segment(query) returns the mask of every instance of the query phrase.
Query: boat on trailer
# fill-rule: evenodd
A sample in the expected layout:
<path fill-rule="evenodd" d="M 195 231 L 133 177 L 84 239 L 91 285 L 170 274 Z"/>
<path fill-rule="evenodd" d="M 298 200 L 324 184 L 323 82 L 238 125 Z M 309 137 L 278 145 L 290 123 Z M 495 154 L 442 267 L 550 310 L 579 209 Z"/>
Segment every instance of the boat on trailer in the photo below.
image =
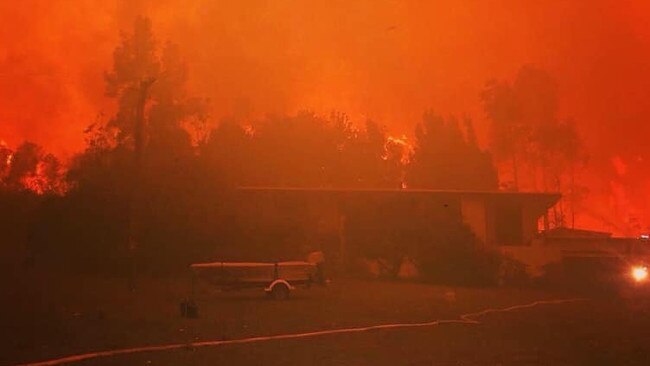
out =
<path fill-rule="evenodd" d="M 323 257 L 322 252 L 312 252 L 305 261 L 252 262 L 228 262 L 222 261 L 190 264 L 193 287 L 197 279 L 205 281 L 225 291 L 232 290 L 239 290 L 251 288 L 261 288 L 271 297 L 280 300 L 288 298 L 291 292 L 299 287 L 309 287 L 313 284 L 327 284 L 323 272 Z"/>

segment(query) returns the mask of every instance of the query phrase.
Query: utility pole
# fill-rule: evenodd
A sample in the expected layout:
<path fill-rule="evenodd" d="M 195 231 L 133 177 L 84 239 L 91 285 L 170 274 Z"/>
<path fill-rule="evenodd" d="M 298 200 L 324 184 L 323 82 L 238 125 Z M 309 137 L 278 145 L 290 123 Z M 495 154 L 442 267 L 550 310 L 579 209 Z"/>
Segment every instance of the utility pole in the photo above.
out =
<path fill-rule="evenodd" d="M 134 160 L 133 165 L 134 169 L 131 183 L 129 200 L 128 245 L 128 272 L 129 289 L 134 292 L 136 288 L 136 256 L 139 245 L 141 233 L 141 224 L 139 220 L 141 216 L 140 208 L 141 174 L 142 169 L 143 153 L 145 142 L 145 118 L 144 114 L 150 86 L 155 82 L 156 78 L 148 78 L 140 81 L 138 89 L 138 99 L 134 115 Z"/>

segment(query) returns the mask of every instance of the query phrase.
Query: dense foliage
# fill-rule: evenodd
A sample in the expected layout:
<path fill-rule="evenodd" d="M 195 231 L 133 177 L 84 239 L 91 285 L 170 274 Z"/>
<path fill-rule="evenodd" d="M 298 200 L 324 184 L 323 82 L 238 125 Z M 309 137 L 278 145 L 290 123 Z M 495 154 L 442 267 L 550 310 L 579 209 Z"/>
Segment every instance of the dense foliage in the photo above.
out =
<path fill-rule="evenodd" d="M 358 127 L 342 112 L 323 117 L 306 110 L 292 115 L 271 115 L 253 122 L 227 118 L 210 127 L 209 101 L 187 94 L 188 71 L 177 45 L 157 43 L 147 19 L 138 19 L 132 32 L 125 33 L 114 53 L 113 67 L 106 75 L 106 95 L 116 101 L 117 112 L 105 120 L 101 117 L 86 129 L 87 148 L 72 159 L 65 172 L 56 158 L 29 142 L 14 151 L 0 145 L 0 173 L 3 202 L 30 202 L 17 211 L 10 206 L 2 214 L 5 225 L 12 216 L 22 223 L 11 228 L 17 242 L 25 243 L 26 263 L 59 264 L 61 268 L 126 273 L 135 263 L 139 271 L 154 272 L 183 268 L 189 262 L 213 257 L 215 253 L 271 253 L 270 246 L 281 248 L 287 236 L 307 237 L 310 223 L 296 219 L 292 224 L 245 227 L 234 216 L 238 203 L 235 187 L 285 187 L 391 189 L 412 188 L 448 190 L 497 190 L 497 173 L 489 153 L 479 147 L 471 120 L 426 113 L 416 128 L 414 145 L 388 135 L 384 127 L 370 120 Z M 480 245 L 466 227 L 433 221 L 421 222 L 427 215 L 413 216 L 395 208 L 390 217 L 383 217 L 371 207 L 366 214 L 367 220 L 379 220 L 374 233 L 362 230 L 370 226 L 362 223 L 348 233 L 360 256 L 392 259 L 394 268 L 406 256 L 416 257 L 426 277 L 445 282 L 456 276 L 458 282 L 472 282 L 494 268 L 493 254 L 474 250 Z"/>

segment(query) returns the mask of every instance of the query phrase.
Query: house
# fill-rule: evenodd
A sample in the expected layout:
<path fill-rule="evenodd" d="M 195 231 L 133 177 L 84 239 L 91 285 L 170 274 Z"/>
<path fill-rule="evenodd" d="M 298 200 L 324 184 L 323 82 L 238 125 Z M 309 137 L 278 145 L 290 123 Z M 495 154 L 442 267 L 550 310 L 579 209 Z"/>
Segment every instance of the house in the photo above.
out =
<path fill-rule="evenodd" d="M 546 215 L 561 198 L 561 194 L 530 192 L 404 189 L 369 189 L 242 187 L 237 190 L 241 217 L 247 217 L 253 231 L 264 225 L 287 230 L 269 239 L 266 246 L 277 246 L 279 240 L 285 241 L 284 248 L 293 248 L 303 252 L 322 249 L 328 258 L 340 263 L 356 258 L 358 245 L 375 245 L 387 234 L 386 227 L 392 226 L 392 230 L 406 234 L 430 223 L 442 227 L 451 223 L 464 223 L 481 243 L 525 264 L 529 273 L 534 276 L 543 274 L 547 265 L 557 263 L 570 265 L 607 258 L 629 258 L 650 253 L 650 245 L 645 241 L 634 238 L 615 238 L 609 233 L 577 229 L 561 228 L 549 229 Z M 301 248 L 306 243 L 317 247 Z"/>
<path fill-rule="evenodd" d="M 285 225 L 289 221 L 300 221 L 303 227 L 310 227 L 313 240 L 308 241 L 325 243 L 319 248 L 310 248 L 325 250 L 329 255 L 345 260 L 354 250 L 354 241 L 365 235 L 370 240 L 373 230 L 379 230 L 378 226 L 382 226 L 398 220 L 410 222 L 410 226 L 402 226 L 402 231 L 427 222 L 436 222 L 442 225 L 446 222 L 464 222 L 484 245 L 498 248 L 516 257 L 525 248 L 532 245 L 539 232 L 543 216 L 560 198 L 560 194 L 548 193 L 406 189 L 353 189 L 314 188 L 242 187 L 238 189 L 240 206 L 247 217 L 254 217 L 252 225 Z M 382 220 L 373 222 L 380 215 Z M 306 239 L 294 238 L 297 242 Z"/>

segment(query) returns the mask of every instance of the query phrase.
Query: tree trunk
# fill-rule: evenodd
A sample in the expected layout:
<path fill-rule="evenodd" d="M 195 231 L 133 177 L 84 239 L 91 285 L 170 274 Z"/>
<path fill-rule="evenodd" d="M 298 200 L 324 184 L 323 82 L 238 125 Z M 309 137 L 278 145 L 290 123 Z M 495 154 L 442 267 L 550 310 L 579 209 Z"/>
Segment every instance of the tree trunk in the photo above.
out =
<path fill-rule="evenodd" d="M 518 167 L 517 163 L 516 154 L 513 153 L 512 157 L 513 175 L 513 180 L 514 190 L 517 191 L 519 190 L 518 173 Z"/>
<path fill-rule="evenodd" d="M 576 198 L 575 185 L 575 166 L 574 162 L 571 162 L 570 167 L 571 185 L 570 190 L 570 194 L 571 216 L 571 228 L 575 230 L 575 207 L 577 196 Z"/>

